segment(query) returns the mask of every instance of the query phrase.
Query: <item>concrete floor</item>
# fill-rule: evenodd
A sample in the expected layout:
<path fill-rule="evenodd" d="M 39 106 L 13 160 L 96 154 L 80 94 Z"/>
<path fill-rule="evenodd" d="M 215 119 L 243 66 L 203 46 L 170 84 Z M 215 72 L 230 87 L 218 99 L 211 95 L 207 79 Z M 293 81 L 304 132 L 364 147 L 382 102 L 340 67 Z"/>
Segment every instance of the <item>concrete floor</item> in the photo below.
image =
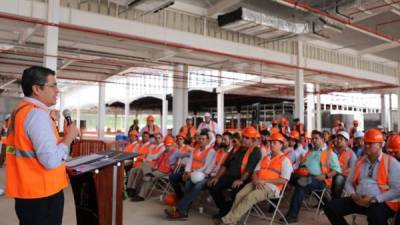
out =
<path fill-rule="evenodd" d="M 189 219 L 186 221 L 170 221 L 166 220 L 163 210 L 165 207 L 156 197 L 145 201 L 137 203 L 126 200 L 124 202 L 123 225 L 135 225 L 133 224 L 142 225 L 170 225 L 174 224 L 189 225 L 204 225 L 213 224 L 210 218 L 213 213 L 215 213 L 215 208 L 211 204 L 209 207 L 205 207 L 204 213 L 200 214 L 197 210 L 191 210 Z M 19 224 L 14 210 L 14 200 L 1 195 L 0 200 L 0 225 L 6 225 Z M 76 225 L 73 196 L 70 188 L 65 189 L 65 202 L 63 222 L 64 225 Z M 316 220 L 313 219 L 314 209 L 307 210 L 303 208 L 299 217 L 300 221 L 295 224 L 304 225 L 309 224 L 328 225 L 330 224 L 324 215 L 318 216 Z M 262 220 L 258 218 L 251 216 L 248 221 L 247 225 L 264 225 L 269 224 L 269 221 Z M 4 168 L 0 168 L 0 187 L 4 187 L 5 178 L 4 173 Z M 357 225 L 366 224 L 365 219 L 361 218 L 357 220 Z M 282 210 L 285 214 L 287 206 L 287 200 Z"/>

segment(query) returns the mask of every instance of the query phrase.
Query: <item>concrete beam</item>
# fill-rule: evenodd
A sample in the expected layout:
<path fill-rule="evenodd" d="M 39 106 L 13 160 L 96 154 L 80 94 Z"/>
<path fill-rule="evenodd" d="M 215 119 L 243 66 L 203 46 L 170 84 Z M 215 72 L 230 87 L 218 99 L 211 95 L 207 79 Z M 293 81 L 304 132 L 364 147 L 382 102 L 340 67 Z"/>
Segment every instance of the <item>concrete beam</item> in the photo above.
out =
<path fill-rule="evenodd" d="M 361 55 L 367 54 L 371 54 L 387 50 L 393 48 L 397 47 L 400 45 L 396 43 L 391 42 L 393 43 L 385 43 L 378 45 L 367 48 L 359 51 L 358 54 Z"/>
<path fill-rule="evenodd" d="M 31 38 L 38 29 L 42 27 L 42 25 L 38 24 L 35 25 L 35 26 L 31 28 L 27 28 L 22 34 L 21 32 L 18 42 L 20 44 L 25 44 L 27 40 L 28 41 Z"/>
<path fill-rule="evenodd" d="M 216 15 L 217 13 L 222 11 L 237 4 L 241 2 L 240 0 L 223 0 L 216 3 L 216 4 L 207 10 L 207 15 L 208 17 L 212 17 Z"/>

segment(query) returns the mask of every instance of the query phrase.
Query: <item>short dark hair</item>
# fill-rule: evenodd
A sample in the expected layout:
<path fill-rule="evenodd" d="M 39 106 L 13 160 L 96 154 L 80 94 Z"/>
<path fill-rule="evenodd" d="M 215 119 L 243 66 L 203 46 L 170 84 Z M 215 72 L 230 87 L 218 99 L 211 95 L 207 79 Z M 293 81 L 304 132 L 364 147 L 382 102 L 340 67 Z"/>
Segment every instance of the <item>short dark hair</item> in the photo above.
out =
<path fill-rule="evenodd" d="M 146 131 L 142 133 L 142 137 L 145 135 L 149 135 L 150 137 L 150 133 Z"/>
<path fill-rule="evenodd" d="M 232 138 L 232 134 L 229 132 L 227 131 L 223 133 L 223 136 L 228 136 L 230 140 Z"/>
<path fill-rule="evenodd" d="M 241 138 L 242 138 L 240 133 L 239 132 L 235 132 L 234 134 L 233 132 L 232 139 L 237 139 L 241 140 Z"/>
<path fill-rule="evenodd" d="M 321 137 L 322 139 L 323 137 L 323 133 L 320 131 L 316 130 L 312 130 L 312 134 L 311 132 L 312 135 L 317 135 Z"/>
<path fill-rule="evenodd" d="M 32 90 L 33 85 L 37 85 L 41 86 L 45 85 L 47 81 L 47 77 L 50 75 L 54 76 L 55 72 L 52 70 L 45 67 L 39 66 L 33 66 L 24 70 L 23 73 L 21 83 L 22 88 L 23 92 L 26 97 L 30 97 L 31 96 L 33 91 Z"/>
<path fill-rule="evenodd" d="M 203 130 L 200 134 L 200 136 L 206 136 L 207 138 L 208 139 L 209 139 L 209 135 L 208 132 L 203 132 Z"/>

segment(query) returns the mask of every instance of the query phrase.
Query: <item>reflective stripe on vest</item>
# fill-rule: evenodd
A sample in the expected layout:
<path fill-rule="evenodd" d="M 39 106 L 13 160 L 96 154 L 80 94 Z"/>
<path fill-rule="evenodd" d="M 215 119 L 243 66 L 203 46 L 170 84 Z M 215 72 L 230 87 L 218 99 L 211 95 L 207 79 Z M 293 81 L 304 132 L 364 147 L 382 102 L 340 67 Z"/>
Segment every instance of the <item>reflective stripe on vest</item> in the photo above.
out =
<path fill-rule="evenodd" d="M 201 168 L 205 165 L 206 158 L 210 149 L 212 149 L 212 147 L 210 147 L 205 150 L 201 151 L 200 152 L 200 148 L 196 148 L 193 152 L 192 169 L 192 171 L 194 171 Z"/>
<path fill-rule="evenodd" d="M 281 174 L 283 162 L 284 159 L 287 158 L 284 154 L 279 154 L 271 159 L 267 156 L 263 158 L 260 165 L 260 169 L 257 173 L 257 177 L 262 180 L 270 180 L 277 179 L 281 178 Z M 275 184 L 279 190 L 283 190 L 284 184 Z"/>
<path fill-rule="evenodd" d="M 152 149 L 150 153 L 151 155 L 155 155 L 158 154 L 161 150 L 161 148 L 165 145 L 162 143 L 160 144 L 156 147 Z M 153 160 L 149 161 L 149 164 L 154 167 L 155 167 L 158 161 L 158 159 Z"/>
<path fill-rule="evenodd" d="M 349 163 L 352 156 L 352 150 L 348 149 L 350 148 L 345 148 L 347 149 L 339 155 L 339 162 L 341 167 L 342 173 L 343 175 L 348 176 L 348 172 L 347 174 L 345 174 L 342 172 L 350 167 Z"/>
<path fill-rule="evenodd" d="M 393 160 L 392 157 L 384 153 L 381 154 L 383 154 L 381 160 L 381 162 L 379 162 L 377 176 L 377 184 L 381 192 L 382 193 L 383 193 L 389 190 L 389 171 L 391 160 Z M 353 184 L 356 189 L 358 185 L 360 178 L 362 166 L 363 166 L 367 158 L 368 157 L 364 156 L 357 161 L 353 179 Z M 394 212 L 398 212 L 400 208 L 400 200 L 398 199 L 393 199 L 395 200 L 385 202 Z"/>
<path fill-rule="evenodd" d="M 246 152 L 242 160 L 240 171 L 241 171 L 241 174 L 244 174 L 246 168 L 248 163 L 249 157 L 253 151 L 255 147 L 253 146 L 251 147 L 249 147 Z"/>
<path fill-rule="evenodd" d="M 36 109 L 42 110 L 48 113 L 48 111 L 33 103 L 27 100 L 22 100 L 18 105 L 12 114 L 10 124 L 12 124 L 12 128 L 8 134 L 6 141 L 7 142 L 6 157 L 7 164 L 6 165 L 6 195 L 13 198 L 30 199 L 48 197 L 64 189 L 68 184 L 68 180 L 65 167 L 65 163 L 61 163 L 57 168 L 51 169 L 46 168 L 39 162 L 31 140 L 26 134 L 26 130 L 24 124 L 27 117 L 31 110 Z M 60 142 L 57 129 L 53 121 L 51 124 L 53 132 L 56 144 Z M 49 115 L 49 122 L 51 120 Z"/>

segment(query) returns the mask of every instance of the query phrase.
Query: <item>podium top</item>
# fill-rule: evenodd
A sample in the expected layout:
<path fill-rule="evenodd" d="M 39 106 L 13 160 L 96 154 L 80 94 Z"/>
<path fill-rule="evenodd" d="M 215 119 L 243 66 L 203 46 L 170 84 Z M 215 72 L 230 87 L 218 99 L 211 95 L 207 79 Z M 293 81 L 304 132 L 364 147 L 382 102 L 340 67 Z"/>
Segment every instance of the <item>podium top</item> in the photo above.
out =
<path fill-rule="evenodd" d="M 139 154 L 135 153 L 132 153 L 117 151 L 108 151 L 106 152 L 96 153 L 89 155 L 76 158 L 71 160 L 66 163 L 67 170 L 69 174 L 73 176 L 92 171 L 114 164 L 118 163 L 118 162 L 134 158 Z"/>

